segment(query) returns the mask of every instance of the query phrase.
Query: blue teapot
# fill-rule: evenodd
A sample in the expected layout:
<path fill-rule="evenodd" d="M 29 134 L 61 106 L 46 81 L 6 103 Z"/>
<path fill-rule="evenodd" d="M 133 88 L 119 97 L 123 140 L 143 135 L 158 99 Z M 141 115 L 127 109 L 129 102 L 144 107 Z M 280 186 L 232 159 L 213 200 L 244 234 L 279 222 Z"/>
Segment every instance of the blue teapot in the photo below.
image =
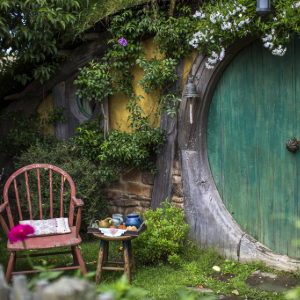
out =
<path fill-rule="evenodd" d="M 142 218 L 140 218 L 138 213 L 132 213 L 128 214 L 126 219 L 125 220 L 125 225 L 126 227 L 130 226 L 134 226 L 138 229 L 140 227 L 143 222 Z"/>

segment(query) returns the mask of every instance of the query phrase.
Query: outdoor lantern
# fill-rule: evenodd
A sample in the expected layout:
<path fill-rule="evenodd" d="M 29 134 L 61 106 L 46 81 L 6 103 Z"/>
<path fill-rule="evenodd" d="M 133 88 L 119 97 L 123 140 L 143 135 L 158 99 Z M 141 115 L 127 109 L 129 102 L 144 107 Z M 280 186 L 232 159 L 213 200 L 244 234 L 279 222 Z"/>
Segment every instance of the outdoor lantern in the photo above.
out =
<path fill-rule="evenodd" d="M 192 113 L 192 99 L 198 97 L 200 97 L 197 91 L 196 86 L 193 82 L 194 77 L 196 77 L 197 80 L 199 80 L 199 76 L 198 74 L 196 75 L 191 75 L 186 86 L 186 88 L 185 92 L 184 97 L 191 100 L 190 105 L 190 124 L 194 123 L 193 122 Z"/>
<path fill-rule="evenodd" d="M 259 14 L 267 14 L 271 12 L 271 7 L 270 0 L 257 0 L 257 5 L 256 12 Z"/>

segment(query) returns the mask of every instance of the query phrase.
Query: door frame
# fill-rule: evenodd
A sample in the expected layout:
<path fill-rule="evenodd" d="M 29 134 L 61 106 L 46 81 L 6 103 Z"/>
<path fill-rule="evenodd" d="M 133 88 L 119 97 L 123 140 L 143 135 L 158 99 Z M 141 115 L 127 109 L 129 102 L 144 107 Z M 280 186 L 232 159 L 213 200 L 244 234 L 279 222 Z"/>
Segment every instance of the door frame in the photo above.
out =
<path fill-rule="evenodd" d="M 205 63 L 208 57 L 203 54 L 199 53 L 196 58 L 189 74 L 192 75 L 199 74 L 199 80 L 195 81 L 200 98 L 193 99 L 193 124 L 189 124 L 189 103 L 187 99 L 182 97 L 178 119 L 178 143 L 181 166 L 184 203 L 184 212 L 186 216 L 186 221 L 190 225 L 189 238 L 202 247 L 211 248 L 215 248 L 222 254 L 229 258 L 243 262 L 260 261 L 273 268 L 288 271 L 295 271 L 300 265 L 300 259 L 293 258 L 277 253 L 263 245 L 245 232 L 234 219 L 230 213 L 226 208 L 219 194 L 212 176 L 208 159 L 206 134 L 208 117 L 210 104 L 217 84 L 225 69 L 235 56 L 245 47 L 258 38 L 256 37 L 249 37 L 237 40 L 228 47 L 224 60 L 218 63 L 214 69 L 205 69 Z"/>

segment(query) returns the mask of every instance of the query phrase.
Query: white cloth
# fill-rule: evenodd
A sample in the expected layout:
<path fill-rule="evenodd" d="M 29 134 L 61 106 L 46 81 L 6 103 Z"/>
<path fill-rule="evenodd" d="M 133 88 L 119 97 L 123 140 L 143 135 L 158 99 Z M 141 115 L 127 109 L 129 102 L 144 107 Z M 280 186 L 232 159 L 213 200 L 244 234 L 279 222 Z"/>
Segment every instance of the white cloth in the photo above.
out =
<path fill-rule="evenodd" d="M 103 235 L 113 237 L 113 236 L 116 237 L 123 235 L 127 230 L 122 229 L 110 228 L 99 228 L 99 230 Z"/>
<path fill-rule="evenodd" d="M 19 224 L 26 225 L 30 225 L 34 228 L 35 232 L 34 234 L 30 235 L 31 236 L 42 236 L 53 235 L 70 233 L 71 231 L 68 222 L 68 218 L 52 218 L 54 219 L 40 220 L 24 220 L 19 222 Z"/>

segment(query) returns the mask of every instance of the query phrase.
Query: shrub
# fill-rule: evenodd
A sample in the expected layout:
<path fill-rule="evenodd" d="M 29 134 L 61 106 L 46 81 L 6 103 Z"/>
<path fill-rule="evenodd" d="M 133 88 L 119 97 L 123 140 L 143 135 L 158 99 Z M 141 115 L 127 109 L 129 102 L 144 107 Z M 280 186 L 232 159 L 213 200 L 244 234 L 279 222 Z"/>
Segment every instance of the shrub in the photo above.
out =
<path fill-rule="evenodd" d="M 145 222 L 148 226 L 146 231 L 133 241 L 135 252 L 135 256 L 138 257 L 141 262 L 146 263 L 152 262 L 157 259 L 163 260 L 167 260 L 169 256 L 171 261 L 177 260 L 174 255 L 180 253 L 185 236 L 189 228 L 189 225 L 185 223 L 184 218 L 185 216 L 180 208 L 173 206 L 167 200 L 161 204 L 163 208 L 159 208 L 153 211 L 151 209 L 145 212 L 144 217 L 146 220 Z"/>
<path fill-rule="evenodd" d="M 32 164 L 42 163 L 54 165 L 68 173 L 74 182 L 76 189 L 76 197 L 82 199 L 85 204 L 82 209 L 82 219 L 86 224 L 93 218 L 99 219 L 103 218 L 108 207 L 106 196 L 99 183 L 93 174 L 97 166 L 87 159 L 81 156 L 75 155 L 74 150 L 74 144 L 60 144 L 50 147 L 44 144 L 38 142 L 20 155 L 22 156 L 16 158 L 17 160 L 15 164 L 17 168 Z M 40 173 L 43 205 L 43 218 L 50 218 L 49 183 L 49 170 L 40 169 Z M 39 218 L 38 194 L 37 179 L 36 171 L 32 170 L 28 172 L 30 192 L 32 204 L 33 218 Z M 53 172 L 53 213 L 54 217 L 59 217 L 60 205 L 60 196 L 61 176 L 58 172 Z M 64 202 L 63 211 L 65 217 L 69 215 L 70 197 L 70 187 L 67 180 L 64 185 Z M 25 180 L 20 181 L 19 195 L 25 195 L 20 200 L 24 210 L 28 212 L 28 207 L 26 197 L 26 191 Z"/>

